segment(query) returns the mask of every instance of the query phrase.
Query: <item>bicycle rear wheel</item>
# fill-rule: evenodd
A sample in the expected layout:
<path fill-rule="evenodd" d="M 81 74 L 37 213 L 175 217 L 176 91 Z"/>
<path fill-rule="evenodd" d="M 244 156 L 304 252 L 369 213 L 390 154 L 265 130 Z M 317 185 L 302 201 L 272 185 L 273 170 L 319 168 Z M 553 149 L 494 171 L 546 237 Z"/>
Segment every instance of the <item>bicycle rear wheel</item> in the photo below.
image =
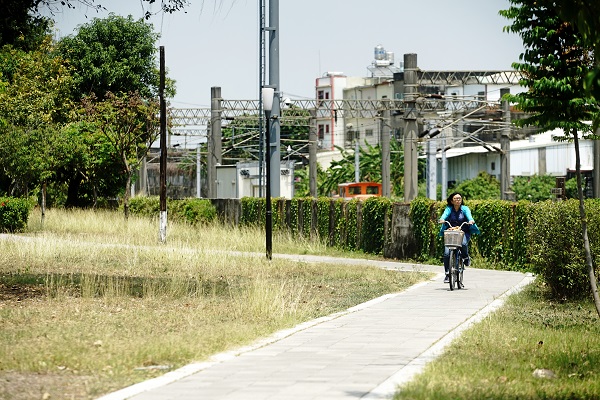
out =
<path fill-rule="evenodd" d="M 456 250 L 450 250 L 449 259 L 449 269 L 448 273 L 449 277 L 449 286 L 451 291 L 453 291 L 456 283 L 456 273 L 457 269 L 456 258 Z"/>

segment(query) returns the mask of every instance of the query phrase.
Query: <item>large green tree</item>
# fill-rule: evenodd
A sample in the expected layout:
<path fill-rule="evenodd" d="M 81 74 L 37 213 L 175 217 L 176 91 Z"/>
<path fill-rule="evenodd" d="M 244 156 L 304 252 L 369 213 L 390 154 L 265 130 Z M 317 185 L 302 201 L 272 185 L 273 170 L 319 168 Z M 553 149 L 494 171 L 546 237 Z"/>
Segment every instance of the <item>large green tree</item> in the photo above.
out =
<path fill-rule="evenodd" d="M 594 67 L 593 50 L 576 30 L 558 15 L 554 0 L 510 0 L 512 7 L 499 13 L 512 20 L 512 24 L 505 29 L 519 34 L 523 40 L 525 51 L 520 56 L 520 62 L 513 63 L 513 67 L 523 74 L 522 85 L 529 89 L 525 92 L 507 97 L 511 102 L 515 102 L 520 109 L 528 113 L 528 117 L 515 122 L 520 125 L 528 124 L 538 126 L 544 131 L 559 128 L 563 130 L 565 140 L 573 140 L 575 145 L 577 174 L 582 232 L 591 289 L 599 316 L 600 314 L 600 298 L 598 294 L 595 273 L 590 251 L 585 210 L 583 201 L 580 168 L 579 137 L 593 137 L 592 127 L 589 123 L 598 117 L 598 103 L 594 97 L 588 95 L 584 87 L 584 79 Z"/>
<path fill-rule="evenodd" d="M 152 25 L 140 20 L 136 21 L 130 16 L 126 18 L 112 14 L 104 19 L 94 19 L 90 23 L 79 26 L 75 35 L 62 38 L 59 42 L 57 48 L 59 54 L 73 67 L 75 83 L 73 96 L 76 100 L 92 94 L 101 101 L 108 91 L 114 93 L 123 92 L 138 92 L 142 97 L 147 98 L 157 97 L 160 83 L 160 77 L 158 67 L 156 43 L 159 35 L 154 33 Z M 173 94 L 172 82 L 169 82 L 170 86 L 167 97 Z"/>
<path fill-rule="evenodd" d="M 75 83 L 72 87 L 72 96 L 75 101 L 86 99 L 84 112 L 91 111 L 90 101 L 103 102 L 109 95 L 113 99 L 120 99 L 126 93 L 134 93 L 147 105 L 156 101 L 160 80 L 156 56 L 158 51 L 156 44 L 158 35 L 153 32 L 152 26 L 143 21 L 112 15 L 105 19 L 95 19 L 89 23 L 79 27 L 75 35 L 64 38 L 58 43 L 58 53 L 67 60 L 72 69 Z M 80 124 L 72 127 L 71 133 L 76 136 L 79 131 L 78 142 L 83 142 L 91 154 L 80 158 L 81 163 L 72 165 L 62 174 L 68 182 L 67 206 L 86 206 L 95 203 L 97 196 L 116 196 L 115 187 L 122 188 L 128 178 L 128 173 L 123 174 L 122 156 L 116 159 L 111 154 L 121 151 L 115 148 L 111 149 L 112 143 L 103 132 L 107 131 L 106 125 L 101 132 L 94 132 L 95 124 Z M 166 97 L 174 95 L 174 81 L 166 79 L 167 86 Z M 118 131 L 120 127 L 116 126 L 112 130 Z M 88 115 L 87 122 L 94 118 Z"/>
<path fill-rule="evenodd" d="M 62 59 L 52 54 L 52 46 L 49 36 L 37 49 L 27 52 L 9 45 L 4 46 L 0 52 L 0 163 L 4 184 L 2 190 L 12 195 L 26 195 L 41 186 L 43 190 L 47 183 L 57 179 L 56 171 L 63 167 L 72 153 L 72 141 L 65 140 L 62 134 L 63 125 L 74 116 L 74 107 L 69 95 L 72 78 L 69 70 L 64 64 Z M 42 190 L 42 206 L 45 206 L 45 191 Z"/>

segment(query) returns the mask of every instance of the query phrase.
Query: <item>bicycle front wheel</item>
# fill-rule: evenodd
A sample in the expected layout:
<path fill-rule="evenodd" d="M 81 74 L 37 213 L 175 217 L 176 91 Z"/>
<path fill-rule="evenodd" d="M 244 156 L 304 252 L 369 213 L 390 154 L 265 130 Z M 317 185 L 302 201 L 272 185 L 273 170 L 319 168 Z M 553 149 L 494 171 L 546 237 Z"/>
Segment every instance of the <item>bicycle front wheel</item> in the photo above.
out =
<path fill-rule="evenodd" d="M 453 291 L 456 283 L 456 273 L 457 269 L 456 250 L 450 250 L 449 259 L 449 286 L 451 291 Z"/>
<path fill-rule="evenodd" d="M 458 289 L 460 289 L 464 288 L 463 281 L 463 275 L 464 269 L 462 257 L 458 257 L 456 273 L 456 285 Z"/>

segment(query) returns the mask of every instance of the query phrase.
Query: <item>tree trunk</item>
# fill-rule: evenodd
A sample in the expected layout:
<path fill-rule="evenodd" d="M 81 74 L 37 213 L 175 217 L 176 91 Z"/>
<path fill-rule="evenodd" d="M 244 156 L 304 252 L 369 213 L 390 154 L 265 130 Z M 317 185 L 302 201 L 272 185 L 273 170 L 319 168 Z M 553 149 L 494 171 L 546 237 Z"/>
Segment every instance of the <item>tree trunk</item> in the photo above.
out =
<path fill-rule="evenodd" d="M 79 200 L 78 196 L 79 190 L 81 183 L 81 179 L 76 171 L 69 180 L 68 185 L 67 198 L 65 204 L 65 208 L 71 208 L 79 206 Z"/>
<path fill-rule="evenodd" d="M 46 205 L 47 184 L 47 182 L 43 182 L 42 184 L 41 199 L 41 221 L 42 227 L 45 219 Z"/>
<path fill-rule="evenodd" d="M 580 155 L 578 138 L 578 134 L 577 130 L 573 130 L 576 160 L 576 168 L 577 186 L 579 202 L 579 207 L 583 238 L 586 262 L 590 284 L 590 286 L 594 300 L 595 306 L 598 314 L 600 317 L 600 297 L 598 293 L 597 284 L 590 248 L 589 240 L 587 230 L 587 221 L 584 203 L 581 178 L 580 161 Z"/>
<path fill-rule="evenodd" d="M 127 222 L 129 214 L 129 201 L 131 194 L 131 182 L 132 170 L 129 164 L 125 155 L 123 155 L 122 158 L 124 165 L 124 171 L 126 174 L 127 179 L 126 180 L 126 184 L 123 201 L 124 213 L 124 217 Z"/>

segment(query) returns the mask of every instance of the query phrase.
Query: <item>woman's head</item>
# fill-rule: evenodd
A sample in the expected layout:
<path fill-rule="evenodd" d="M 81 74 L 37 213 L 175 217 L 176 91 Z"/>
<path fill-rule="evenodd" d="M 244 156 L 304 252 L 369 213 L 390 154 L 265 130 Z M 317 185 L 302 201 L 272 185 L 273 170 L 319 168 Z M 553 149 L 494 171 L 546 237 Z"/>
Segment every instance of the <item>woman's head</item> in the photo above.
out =
<path fill-rule="evenodd" d="M 459 205 L 459 206 L 463 204 L 463 199 L 462 195 L 458 192 L 453 192 L 455 193 L 450 194 L 448 198 L 447 199 L 447 205 L 450 206 L 454 206 Z"/>

